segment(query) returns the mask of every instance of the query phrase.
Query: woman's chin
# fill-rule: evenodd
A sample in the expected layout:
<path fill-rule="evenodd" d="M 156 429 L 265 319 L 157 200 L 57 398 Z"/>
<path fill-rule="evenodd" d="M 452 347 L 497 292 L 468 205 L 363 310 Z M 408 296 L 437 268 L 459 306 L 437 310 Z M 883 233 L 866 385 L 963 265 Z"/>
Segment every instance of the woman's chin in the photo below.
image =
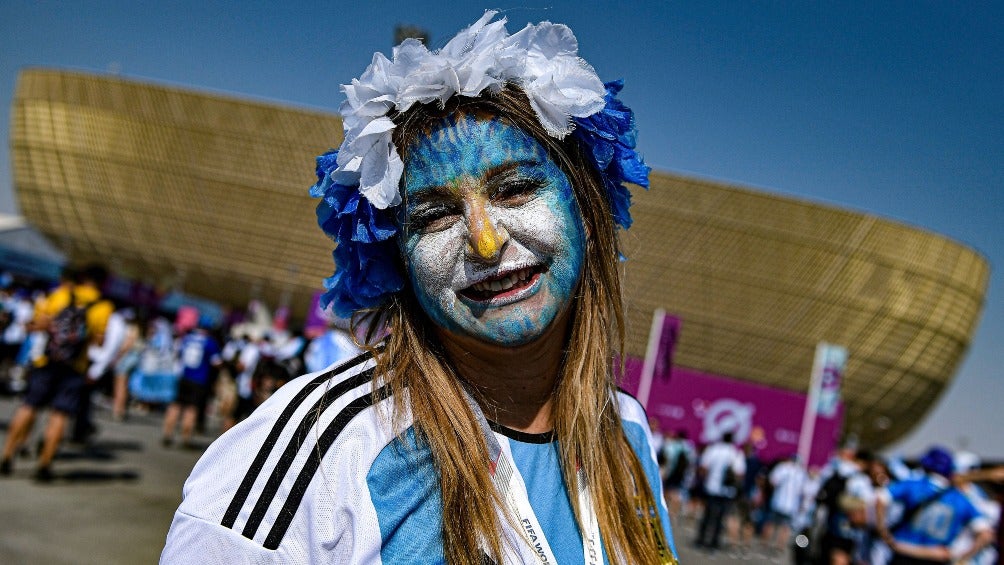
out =
<path fill-rule="evenodd" d="M 502 347 L 517 347 L 530 344 L 547 335 L 559 313 L 565 310 L 562 305 L 548 300 L 531 300 L 529 301 L 491 308 L 482 312 L 476 317 L 472 315 L 453 326 L 452 334 L 459 334 L 484 344 Z"/>

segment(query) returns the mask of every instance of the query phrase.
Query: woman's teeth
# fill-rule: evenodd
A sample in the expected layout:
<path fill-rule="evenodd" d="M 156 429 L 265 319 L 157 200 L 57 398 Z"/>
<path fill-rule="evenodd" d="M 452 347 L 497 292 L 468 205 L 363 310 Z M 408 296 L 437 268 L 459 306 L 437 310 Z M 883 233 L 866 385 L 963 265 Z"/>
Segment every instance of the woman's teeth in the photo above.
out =
<path fill-rule="evenodd" d="M 500 279 L 476 283 L 471 287 L 478 292 L 502 292 L 510 289 L 519 283 L 524 281 L 532 275 L 532 269 L 528 268 L 515 271 Z"/>

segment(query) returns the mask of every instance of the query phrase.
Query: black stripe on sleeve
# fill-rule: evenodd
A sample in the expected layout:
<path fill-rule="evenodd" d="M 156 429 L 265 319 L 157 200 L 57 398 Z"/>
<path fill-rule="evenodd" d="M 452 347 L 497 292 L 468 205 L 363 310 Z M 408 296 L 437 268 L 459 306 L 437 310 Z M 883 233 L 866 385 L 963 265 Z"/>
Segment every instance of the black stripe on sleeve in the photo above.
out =
<path fill-rule="evenodd" d="M 310 483 L 326 453 L 347 425 L 355 416 L 375 403 L 383 400 L 390 396 L 389 387 L 385 385 L 376 391 L 361 397 L 348 404 L 327 427 L 320 437 L 316 446 L 317 454 L 307 459 L 296 480 L 264 543 L 265 549 L 276 550 L 289 527 Z"/>
<path fill-rule="evenodd" d="M 296 410 L 303 402 L 309 394 L 322 384 L 334 377 L 361 364 L 371 358 L 370 353 L 364 353 L 316 377 L 296 394 L 289 402 L 275 422 L 269 434 L 264 441 L 261 448 L 250 466 L 225 513 L 221 523 L 224 527 L 232 528 L 240 511 L 247 499 L 254 484 L 278 438 Z M 345 382 L 354 382 L 363 378 L 358 375 Z M 354 388 L 359 384 L 354 384 L 349 388 Z"/>
<path fill-rule="evenodd" d="M 277 493 L 298 452 L 322 413 L 333 403 L 350 390 L 371 380 L 374 370 L 371 368 L 348 380 L 341 382 L 321 397 L 307 413 L 296 429 L 277 462 L 261 492 L 248 519 L 242 532 L 243 536 L 249 539 L 253 538 L 260 524 Z"/>

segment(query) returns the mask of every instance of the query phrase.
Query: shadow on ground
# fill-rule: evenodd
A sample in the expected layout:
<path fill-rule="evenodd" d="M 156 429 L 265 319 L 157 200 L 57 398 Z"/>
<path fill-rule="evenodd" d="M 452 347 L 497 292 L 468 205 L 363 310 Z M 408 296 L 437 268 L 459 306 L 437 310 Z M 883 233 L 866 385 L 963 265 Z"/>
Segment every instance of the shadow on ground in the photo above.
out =
<path fill-rule="evenodd" d="M 69 445 L 60 449 L 55 459 L 66 461 L 88 460 L 103 461 L 112 461 L 118 458 L 117 452 L 123 451 L 142 452 L 145 448 L 141 442 L 125 440 L 99 440 L 90 442 L 85 445 Z"/>
<path fill-rule="evenodd" d="M 97 469 L 79 468 L 77 469 L 54 473 L 52 484 L 57 486 L 61 483 L 82 484 L 92 483 L 99 484 L 113 482 L 130 482 L 140 480 L 141 474 L 135 470 L 117 470 Z"/>

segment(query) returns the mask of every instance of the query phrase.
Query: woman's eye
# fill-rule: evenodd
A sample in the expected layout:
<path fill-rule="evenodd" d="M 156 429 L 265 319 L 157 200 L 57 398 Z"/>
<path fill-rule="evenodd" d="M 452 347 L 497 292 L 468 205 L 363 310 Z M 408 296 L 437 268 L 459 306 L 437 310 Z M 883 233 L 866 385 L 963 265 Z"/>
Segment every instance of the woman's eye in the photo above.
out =
<path fill-rule="evenodd" d="M 435 203 L 433 204 L 419 205 L 416 209 L 411 212 L 409 216 L 409 221 L 411 229 L 418 231 L 435 231 L 443 228 L 450 224 L 452 219 L 456 216 L 460 215 L 461 211 L 457 206 L 444 203 Z"/>
<path fill-rule="evenodd" d="M 547 183 L 542 179 L 534 177 L 517 177 L 504 180 L 498 185 L 491 195 L 492 200 L 504 205 L 520 205 L 530 200 L 536 193 L 541 188 Z"/>

